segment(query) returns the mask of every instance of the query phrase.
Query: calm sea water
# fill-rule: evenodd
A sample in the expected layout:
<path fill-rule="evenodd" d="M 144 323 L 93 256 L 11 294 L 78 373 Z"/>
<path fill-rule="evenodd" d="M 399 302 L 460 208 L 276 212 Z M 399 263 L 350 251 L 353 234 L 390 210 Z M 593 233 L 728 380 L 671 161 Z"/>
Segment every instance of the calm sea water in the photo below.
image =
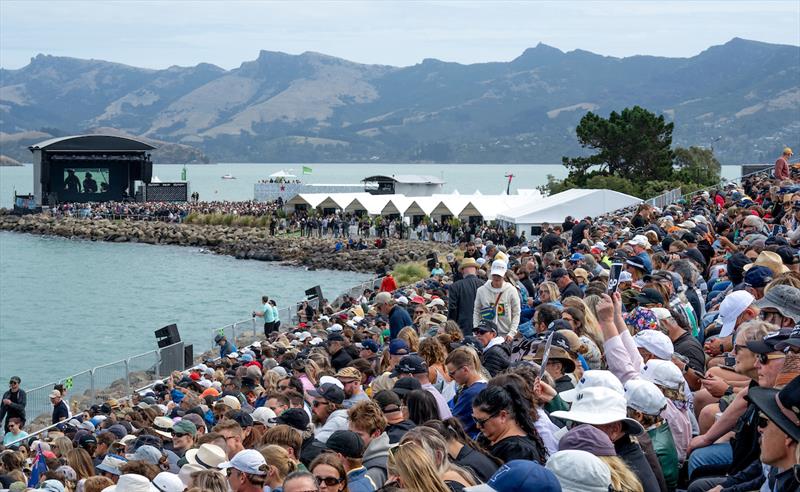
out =
<path fill-rule="evenodd" d="M 216 164 L 212 165 L 187 165 L 187 178 L 190 183 L 190 190 L 199 192 L 201 200 L 244 200 L 253 199 L 255 183 L 275 172 L 285 170 L 300 176 L 304 182 L 325 184 L 336 183 L 358 183 L 365 177 L 378 174 L 423 174 L 436 176 L 446 180 L 444 191 L 470 194 L 477 190 L 484 194 L 505 193 L 507 181 L 506 174 L 513 174 L 512 191 L 521 188 L 534 188 L 545 183 L 549 174 L 561 179 L 567 175 L 566 169 L 560 164 L 458 164 L 442 165 L 420 164 L 311 164 L 312 174 L 302 175 L 302 165 L 294 164 Z M 10 207 L 13 202 L 13 192 L 24 193 L 32 192 L 32 165 L 21 167 L 0 167 L 0 207 Z M 180 180 L 182 169 L 181 165 L 154 165 L 154 175 L 164 182 Z M 724 166 L 722 175 L 727 178 L 739 176 L 741 166 Z M 228 174 L 235 176 L 236 180 L 222 180 L 221 176 Z"/>
<path fill-rule="evenodd" d="M 195 344 L 195 354 L 211 348 L 210 330 L 250 317 L 251 311 L 258 308 L 261 294 L 269 294 L 282 307 L 303 298 L 305 289 L 320 284 L 326 296 L 332 297 L 368 278 L 366 274 L 334 271 L 313 271 L 202 253 L 197 248 L 92 242 L 0 232 L 0 382 L 14 374 L 21 375 L 24 387 L 31 388 L 97 366 L 151 350 L 156 347 L 153 331 L 170 323 L 177 323 L 183 340 Z"/>

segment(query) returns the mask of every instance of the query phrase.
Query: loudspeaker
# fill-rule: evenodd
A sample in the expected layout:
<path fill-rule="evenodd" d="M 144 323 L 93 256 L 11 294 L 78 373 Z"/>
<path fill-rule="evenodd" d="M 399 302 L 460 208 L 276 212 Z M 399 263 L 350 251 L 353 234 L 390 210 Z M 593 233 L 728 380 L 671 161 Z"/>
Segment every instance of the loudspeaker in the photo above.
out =
<path fill-rule="evenodd" d="M 435 265 L 438 261 L 438 256 L 434 253 L 429 253 L 427 257 L 427 267 L 430 271 L 431 270 L 435 267 Z"/>
<path fill-rule="evenodd" d="M 193 344 L 189 344 L 184 346 L 184 363 L 183 368 L 186 369 L 193 365 Z"/>
<path fill-rule="evenodd" d="M 318 299 L 322 300 L 323 298 L 322 292 L 320 286 L 318 285 L 304 291 L 306 296 L 307 296 L 308 300 L 317 299 Z"/>
<path fill-rule="evenodd" d="M 157 343 L 159 348 L 166 347 L 182 341 L 176 324 L 172 324 L 159 329 L 154 331 L 154 334 L 157 339 Z"/>
<path fill-rule="evenodd" d="M 151 161 L 147 160 L 142 163 L 141 174 L 141 180 L 145 183 L 150 184 L 152 179 L 153 165 Z"/>

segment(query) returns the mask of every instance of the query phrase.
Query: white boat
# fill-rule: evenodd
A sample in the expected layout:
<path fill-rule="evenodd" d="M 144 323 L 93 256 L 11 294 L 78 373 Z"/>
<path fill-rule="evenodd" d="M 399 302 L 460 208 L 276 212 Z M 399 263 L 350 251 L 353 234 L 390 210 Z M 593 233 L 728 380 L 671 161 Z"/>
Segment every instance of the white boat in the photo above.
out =
<path fill-rule="evenodd" d="M 234 179 L 236 179 L 236 177 L 230 174 L 226 174 L 222 176 L 221 179 L 229 180 Z"/>

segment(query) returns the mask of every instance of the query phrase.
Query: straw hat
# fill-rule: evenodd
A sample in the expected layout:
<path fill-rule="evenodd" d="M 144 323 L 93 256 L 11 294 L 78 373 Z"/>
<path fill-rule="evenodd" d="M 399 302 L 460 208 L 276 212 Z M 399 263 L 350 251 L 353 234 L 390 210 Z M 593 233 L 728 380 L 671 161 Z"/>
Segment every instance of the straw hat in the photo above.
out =
<path fill-rule="evenodd" d="M 764 266 L 770 269 L 775 276 L 788 272 L 789 268 L 783 264 L 781 257 L 777 253 L 769 251 L 762 251 L 754 262 L 746 265 L 742 268 L 745 272 L 754 266 Z"/>

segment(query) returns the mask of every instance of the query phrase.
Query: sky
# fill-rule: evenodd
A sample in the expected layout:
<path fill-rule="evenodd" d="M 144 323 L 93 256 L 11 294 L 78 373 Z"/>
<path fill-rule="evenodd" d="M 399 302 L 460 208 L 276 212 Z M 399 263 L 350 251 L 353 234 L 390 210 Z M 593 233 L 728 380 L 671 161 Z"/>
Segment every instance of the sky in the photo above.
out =
<path fill-rule="evenodd" d="M 37 54 L 100 59 L 149 68 L 165 68 L 172 65 L 191 66 L 205 61 L 229 70 L 257 57 L 260 49 L 298 54 L 310 50 L 358 62 L 402 66 L 414 65 L 427 58 L 464 63 L 511 60 L 541 42 L 565 51 L 580 49 L 617 57 L 639 54 L 686 58 L 736 37 L 781 44 L 800 45 L 800 1 L 573 1 L 513 2 L 491 1 L 290 1 L 230 0 L 72 1 L 0 0 L 0 67 L 10 69 L 23 67 Z"/>

